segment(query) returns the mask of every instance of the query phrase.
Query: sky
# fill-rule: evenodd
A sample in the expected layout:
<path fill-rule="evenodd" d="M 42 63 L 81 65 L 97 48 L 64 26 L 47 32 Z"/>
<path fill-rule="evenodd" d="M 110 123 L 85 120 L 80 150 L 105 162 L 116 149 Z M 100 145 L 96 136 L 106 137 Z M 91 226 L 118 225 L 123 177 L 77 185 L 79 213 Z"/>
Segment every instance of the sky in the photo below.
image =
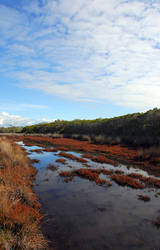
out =
<path fill-rule="evenodd" d="M 130 0 L 126 1 L 122 0 L 23 0 L 0 0 L 0 126 L 23 126 L 41 122 L 48 122 L 57 119 L 64 120 L 104 118 L 117 116 L 135 112 L 144 112 L 155 107 L 160 108 L 160 0 Z"/>

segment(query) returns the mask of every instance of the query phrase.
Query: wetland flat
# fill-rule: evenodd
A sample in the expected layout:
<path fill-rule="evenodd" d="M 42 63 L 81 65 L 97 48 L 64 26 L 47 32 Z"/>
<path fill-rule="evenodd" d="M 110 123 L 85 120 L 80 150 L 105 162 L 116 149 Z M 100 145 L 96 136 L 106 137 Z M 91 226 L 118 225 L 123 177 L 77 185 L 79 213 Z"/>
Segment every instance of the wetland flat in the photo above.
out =
<path fill-rule="evenodd" d="M 154 249 L 158 249 L 160 245 L 159 240 L 159 218 L 160 214 L 159 203 L 159 179 L 156 174 L 150 172 L 135 165 L 126 165 L 119 162 L 115 164 L 103 163 L 92 160 L 101 153 L 90 153 L 90 158 L 87 157 L 88 152 L 81 152 L 77 150 L 65 149 L 56 145 L 48 146 L 41 144 L 33 143 L 27 146 L 22 140 L 19 144 L 26 148 L 30 158 L 40 160 L 34 162 L 34 166 L 39 170 L 35 180 L 34 190 L 39 197 L 43 216 L 42 229 L 45 236 L 50 242 L 50 247 L 54 247 L 58 250 L 82 250 L 80 249 L 89 250 L 118 249 L 122 250 L 135 249 L 142 249 L 147 250 Z M 131 178 L 133 182 L 137 182 L 144 186 L 142 188 L 138 187 L 136 188 L 126 182 L 119 183 L 112 177 L 116 175 L 119 176 L 126 176 Z M 101 180 L 106 180 L 106 182 L 98 182 L 97 178 Z M 57 161 L 62 158 L 65 161 Z M 77 159 L 84 159 L 85 161 L 80 161 Z"/>

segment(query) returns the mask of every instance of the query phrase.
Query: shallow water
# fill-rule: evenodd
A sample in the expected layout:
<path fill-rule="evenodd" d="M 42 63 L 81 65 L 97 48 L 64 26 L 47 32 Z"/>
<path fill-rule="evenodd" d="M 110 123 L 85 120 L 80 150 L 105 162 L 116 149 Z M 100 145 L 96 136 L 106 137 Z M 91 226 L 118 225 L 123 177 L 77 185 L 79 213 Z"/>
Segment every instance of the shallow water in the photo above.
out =
<path fill-rule="evenodd" d="M 118 250 L 138 249 L 149 250 L 156 250 L 160 249 L 160 241 L 159 236 L 160 232 L 152 223 L 160 214 L 159 202 L 160 196 L 156 198 L 155 195 L 159 190 L 154 188 L 147 188 L 143 190 L 138 190 L 127 187 L 123 187 L 113 182 L 111 187 L 103 186 L 99 186 L 95 183 L 86 179 L 74 177 L 73 182 L 65 183 L 64 178 L 59 176 L 59 172 L 63 170 L 71 170 L 83 167 L 86 168 L 83 164 L 67 159 L 66 160 L 66 165 L 54 162 L 59 158 L 54 152 L 44 152 L 40 154 L 33 152 L 28 157 L 40 159 L 39 163 L 33 164 L 39 170 L 35 181 L 34 188 L 40 199 L 44 216 L 42 227 L 44 234 L 50 241 L 50 246 L 54 246 L 58 250 L 105 250 L 109 249 Z M 87 158 L 89 165 L 93 168 L 102 168 L 102 166 L 107 169 L 118 169 L 122 170 L 126 173 L 136 172 L 148 176 L 147 172 L 132 167 L 128 168 L 121 164 L 117 167 L 107 164 L 102 164 L 93 162 Z M 148 203 L 138 199 L 138 194 L 148 195 L 151 199 Z M 48 164 L 55 164 L 59 168 L 54 171 L 46 168 Z M 33 146 L 29 147 L 25 146 L 28 152 L 32 149 L 36 149 L 41 147 Z M 109 176 L 103 175 L 103 177 L 110 181 Z M 80 153 L 70 152 L 80 157 Z"/>

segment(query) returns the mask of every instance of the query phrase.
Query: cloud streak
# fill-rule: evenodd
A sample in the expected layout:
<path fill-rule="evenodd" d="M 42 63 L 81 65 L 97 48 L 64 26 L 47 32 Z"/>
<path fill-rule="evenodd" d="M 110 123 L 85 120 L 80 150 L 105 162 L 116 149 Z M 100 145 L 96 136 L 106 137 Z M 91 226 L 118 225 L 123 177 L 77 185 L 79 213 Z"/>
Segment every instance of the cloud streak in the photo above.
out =
<path fill-rule="evenodd" d="M 0 112 L 0 127 L 4 127 L 17 126 L 24 126 L 40 123 L 45 122 L 49 122 L 54 121 L 54 119 L 52 120 L 48 120 L 44 118 L 43 118 L 40 120 L 36 120 L 22 117 L 18 115 L 11 115 L 6 112 L 2 112 L 1 114 Z"/>
<path fill-rule="evenodd" d="M 0 102 L 0 111 L 6 110 L 7 111 L 21 111 L 33 109 L 34 110 L 48 109 L 48 106 L 46 105 L 31 104 L 27 103 L 20 103 L 22 104 L 14 103 L 9 103 L 9 102 L 6 104 L 5 104 L 2 102 Z"/>
<path fill-rule="evenodd" d="M 0 40 L 0 44 L 5 46 L 0 64 L 1 72 L 6 73 L 10 72 L 11 79 L 17 79 L 19 86 L 27 88 L 33 88 L 55 96 L 80 102 L 105 102 L 109 101 L 117 105 L 143 110 L 160 105 L 160 30 L 159 26 L 160 18 L 160 5 L 159 1 L 141 1 L 97 0 L 93 1 L 89 0 L 58 0 L 60 1 L 48 0 L 42 1 L 34 0 L 28 5 L 24 3 L 21 9 L 16 9 L 0 5 L 0 16 L 1 14 L 0 27 L 1 33 Z"/>

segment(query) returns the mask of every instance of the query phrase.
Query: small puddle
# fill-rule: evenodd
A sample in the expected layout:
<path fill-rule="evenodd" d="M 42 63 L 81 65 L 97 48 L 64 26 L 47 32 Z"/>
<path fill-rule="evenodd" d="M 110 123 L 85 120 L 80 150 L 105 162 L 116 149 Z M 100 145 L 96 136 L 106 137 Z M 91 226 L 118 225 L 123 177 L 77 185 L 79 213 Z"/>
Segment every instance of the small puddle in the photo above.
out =
<path fill-rule="evenodd" d="M 66 158 L 66 164 L 57 163 L 56 160 L 63 157 L 56 155 L 61 151 L 55 152 L 41 152 L 43 153 L 30 152 L 30 150 L 37 149 L 41 149 L 41 147 L 33 146 L 25 146 L 22 141 L 19 144 L 25 147 L 31 159 L 37 158 L 41 161 L 33 165 L 39 170 L 36 177 L 34 189 L 40 200 L 42 207 L 42 212 L 44 216 L 42 226 L 42 230 L 44 234 L 50 242 L 50 246 L 54 246 L 56 250 L 126 250 L 142 249 L 143 250 L 160 249 L 159 230 L 151 224 L 155 218 L 160 215 L 159 202 L 160 196 L 156 198 L 155 195 L 159 189 L 151 188 L 146 188 L 142 190 L 128 187 L 123 187 L 113 182 L 111 187 L 97 185 L 96 183 L 76 176 L 71 182 L 64 182 L 64 178 L 59 176 L 59 172 L 66 170 L 70 171 L 81 168 L 86 168 L 83 164 Z M 148 177 L 148 173 L 140 169 L 126 166 L 121 164 L 116 167 L 108 164 L 103 164 L 94 162 L 86 158 L 87 164 L 96 169 L 104 167 L 106 169 L 122 170 L 125 173 L 138 173 Z M 152 199 L 148 202 L 144 202 L 138 199 L 138 195 L 147 195 Z M 48 164 L 53 164 L 58 168 L 54 170 L 47 168 Z M 67 152 L 79 157 L 82 155 L 77 152 Z M 102 178 L 106 178 L 110 182 L 110 177 L 105 175 L 101 174 Z"/>

